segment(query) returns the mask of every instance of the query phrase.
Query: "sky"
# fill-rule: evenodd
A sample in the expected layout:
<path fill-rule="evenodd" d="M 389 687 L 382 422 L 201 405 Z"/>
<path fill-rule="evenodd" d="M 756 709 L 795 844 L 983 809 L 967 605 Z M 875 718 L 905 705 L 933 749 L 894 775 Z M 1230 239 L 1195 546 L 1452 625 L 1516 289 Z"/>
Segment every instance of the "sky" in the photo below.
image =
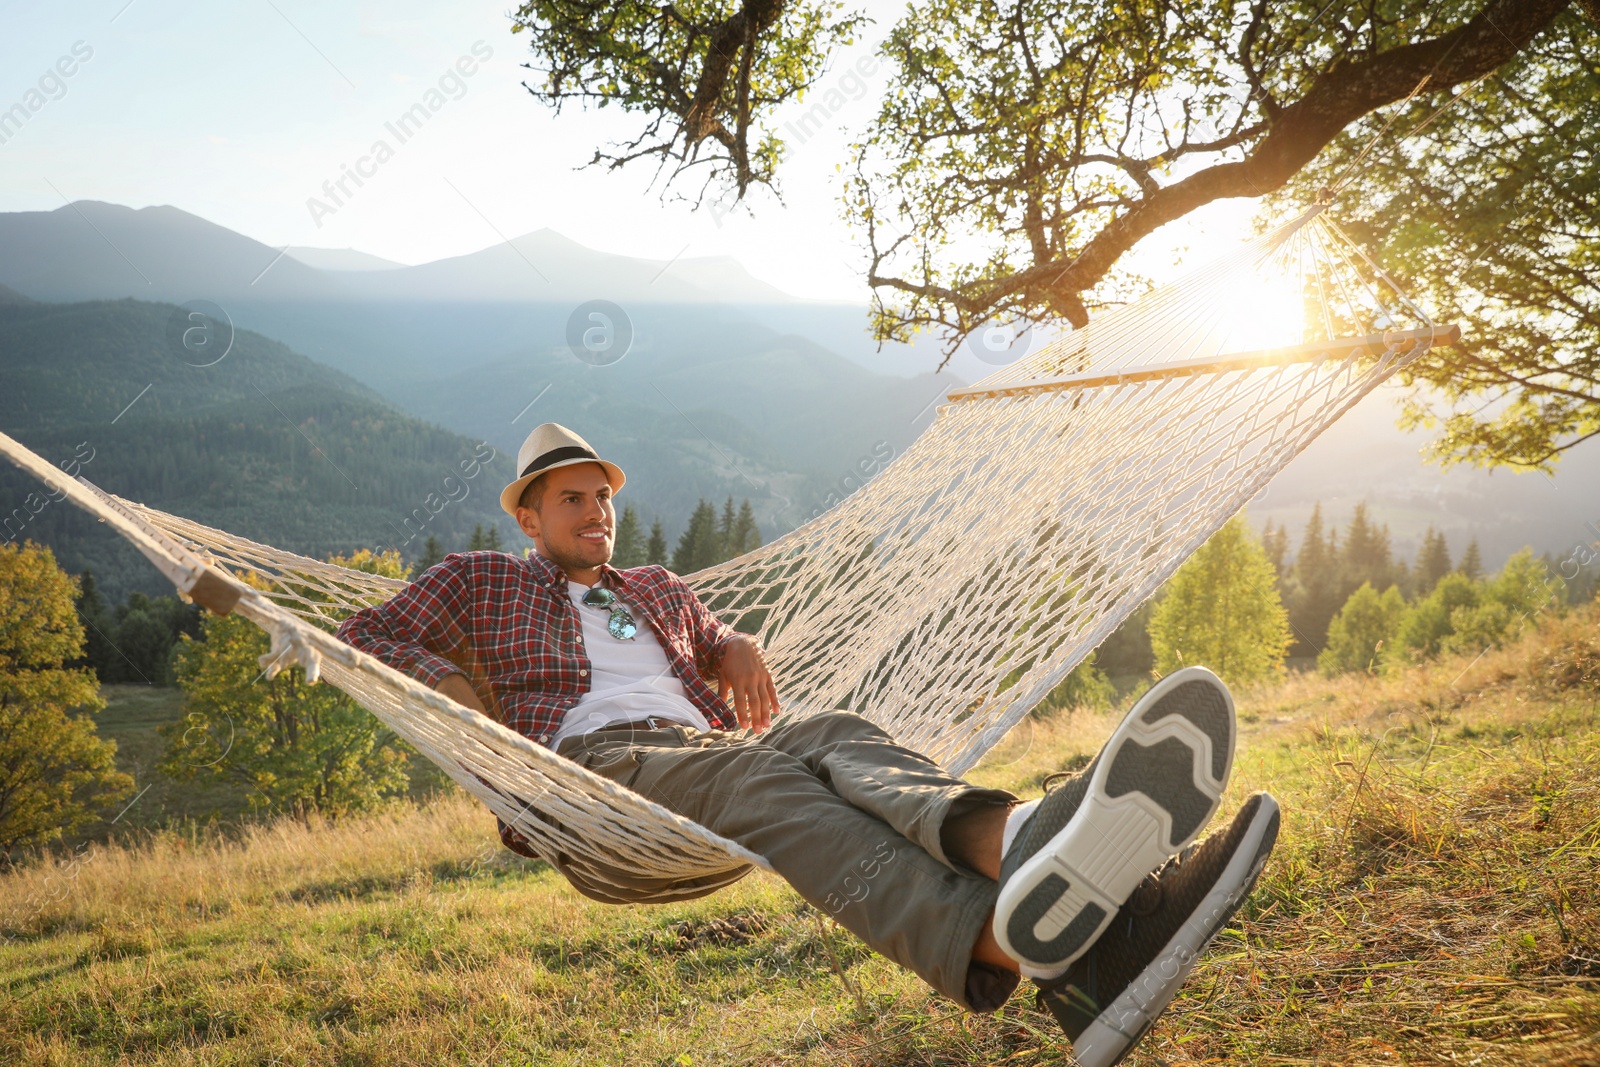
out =
<path fill-rule="evenodd" d="M 819 132 L 795 138 L 780 174 L 782 201 L 762 190 L 752 197 L 753 212 L 700 210 L 661 199 L 648 163 L 613 172 L 582 167 L 598 146 L 635 132 L 641 121 L 614 108 L 553 112 L 525 91 L 526 37 L 511 35 L 506 0 L 319 4 L 303 0 L 249 0 L 220 4 L 156 0 L 104 0 L 67 6 L 0 0 L 0 112 L 43 87 L 44 104 L 0 146 L 0 211 L 50 210 L 83 198 L 141 207 L 168 203 L 273 246 L 351 247 L 409 265 L 464 254 L 546 226 L 598 250 L 655 259 L 730 255 L 758 277 L 798 297 L 866 303 L 862 240 L 839 219 L 840 171 L 851 139 L 871 118 L 888 69 L 872 60 L 874 47 L 900 14 L 900 3 L 868 2 L 877 23 L 854 45 L 839 52 L 807 101 L 777 115 L 780 130 L 834 88 L 845 101 Z M 1234 200 L 1161 232 L 1140 258 L 1155 277 L 1177 268 L 1183 250 L 1245 237 L 1251 204 Z M 381 138 L 394 149 L 392 157 L 364 167 L 373 174 L 331 210 L 312 208 L 311 198 L 333 204 L 323 188 L 361 160 Z M 446 103 L 403 145 L 386 127 L 441 84 Z"/>

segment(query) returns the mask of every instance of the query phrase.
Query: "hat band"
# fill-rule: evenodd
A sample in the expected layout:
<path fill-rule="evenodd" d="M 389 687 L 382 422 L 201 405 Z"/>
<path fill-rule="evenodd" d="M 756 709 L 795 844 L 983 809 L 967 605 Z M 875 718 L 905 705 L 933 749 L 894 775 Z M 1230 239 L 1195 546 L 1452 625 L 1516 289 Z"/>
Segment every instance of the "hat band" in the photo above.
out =
<path fill-rule="evenodd" d="M 574 459 L 588 459 L 599 462 L 599 458 L 591 449 L 581 446 L 563 446 L 548 451 L 535 458 L 524 468 L 518 477 L 524 477 L 532 472 L 559 462 Z"/>

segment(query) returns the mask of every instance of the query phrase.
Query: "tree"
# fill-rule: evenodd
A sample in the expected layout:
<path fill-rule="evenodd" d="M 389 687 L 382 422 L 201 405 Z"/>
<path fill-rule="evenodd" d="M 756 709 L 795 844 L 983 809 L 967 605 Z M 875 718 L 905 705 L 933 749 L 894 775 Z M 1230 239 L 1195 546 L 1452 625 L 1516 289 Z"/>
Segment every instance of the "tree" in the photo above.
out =
<path fill-rule="evenodd" d="M 1352 170 L 1339 204 L 1349 232 L 1437 321 L 1458 323 L 1471 343 L 1431 351 L 1400 374 L 1402 383 L 1428 385 L 1405 399 L 1406 424 L 1441 428 L 1427 450 L 1442 463 L 1464 461 L 1551 470 L 1563 452 L 1600 431 L 1600 277 L 1594 270 L 1593 250 L 1600 233 L 1592 192 L 1600 178 L 1600 116 L 1593 104 L 1600 96 L 1600 3 L 1586 0 L 1563 12 L 1513 60 L 1458 97 L 1417 136 L 1400 145 L 1396 139 L 1420 125 L 1441 106 L 1431 90 L 1410 103 L 1353 124 L 1289 188 L 1298 197 L 1330 181 L 1355 151 L 1380 138 L 1362 166 Z M 1379 122 L 1396 121 L 1381 137 Z"/>
<path fill-rule="evenodd" d="M 1397 587 L 1392 585 L 1380 596 L 1369 582 L 1364 582 L 1349 598 L 1329 625 L 1326 645 L 1317 658 L 1318 669 L 1326 676 L 1353 671 L 1372 672 L 1379 663 L 1384 649 L 1392 644 L 1406 605 Z"/>
<path fill-rule="evenodd" d="M 1309 516 L 1293 568 L 1293 585 L 1287 602 L 1296 655 L 1314 655 L 1320 650 L 1330 621 L 1344 599 L 1340 596 L 1339 553 L 1336 537 L 1325 535 L 1320 502 Z"/>
<path fill-rule="evenodd" d="M 753 551 L 762 545 L 762 537 L 750 502 L 747 497 L 742 502 L 734 525 L 732 543 L 728 553 L 730 558 Z"/>
<path fill-rule="evenodd" d="M 630 141 L 596 152 L 590 164 L 616 169 L 636 159 L 654 159 L 659 170 L 671 167 L 668 180 L 697 165 L 708 169 L 706 184 L 721 183 L 743 197 L 751 184 L 772 184 L 783 145 L 768 124 L 776 107 L 803 94 L 824 71 L 828 52 L 836 44 L 848 43 L 863 15 L 837 16 L 843 5 L 826 0 L 726 0 L 702 4 L 653 4 L 630 0 L 530 0 L 517 8 L 511 32 L 529 34 L 534 63 L 524 65 L 544 76 L 536 85 L 523 85 L 537 99 L 558 109 L 571 100 L 603 107 L 616 102 L 623 111 L 645 115 L 644 128 Z"/>
<path fill-rule="evenodd" d="M 1479 584 L 1456 571 L 1444 576 L 1428 594 L 1416 600 L 1404 613 L 1396 632 L 1396 639 L 1391 647 L 1393 655 L 1384 657 L 1394 663 L 1414 662 L 1434 656 L 1444 649 L 1444 643 L 1455 631 L 1453 622 L 1461 619 L 1457 612 L 1475 610 L 1483 599 L 1484 591 Z"/>
<path fill-rule="evenodd" d="M 610 564 L 619 568 L 628 568 L 640 566 L 647 562 L 647 554 L 646 545 L 637 514 L 633 506 L 629 505 L 624 507 L 616 529 L 614 553 Z"/>
<path fill-rule="evenodd" d="M 716 524 L 717 520 L 714 505 L 701 498 L 691 516 L 689 525 L 681 537 L 672 557 L 671 569 L 680 575 L 689 574 L 716 564 L 720 555 Z"/>
<path fill-rule="evenodd" d="M 269 651 L 269 638 L 260 628 L 238 615 L 205 617 L 203 640 L 183 639 L 176 654 L 177 676 L 184 695 L 185 717 L 159 729 L 167 742 L 160 769 L 178 780 L 231 781 L 245 786 L 251 806 L 268 810 L 304 812 L 312 809 L 331 816 L 371 809 L 407 789 L 407 750 L 396 736 L 356 702 L 325 681 L 309 686 L 300 667 L 291 667 L 268 679 L 259 660 Z M 400 579 L 407 573 L 397 551 L 376 555 L 364 549 L 349 557 L 331 557 L 333 564 Z"/>
<path fill-rule="evenodd" d="M 1520 634 L 1534 617 L 1546 608 L 1558 608 L 1565 600 L 1565 582 L 1556 582 L 1544 562 L 1525 547 L 1509 558 L 1499 574 L 1482 585 L 1482 595 L 1476 605 L 1451 611 L 1451 632 L 1441 640 L 1441 650 L 1449 652 L 1476 652 L 1489 647 L 1500 647 L 1507 640 Z"/>
<path fill-rule="evenodd" d="M 877 115 L 854 146 L 844 213 L 864 234 L 877 337 L 904 341 L 926 328 L 943 331 L 948 355 L 975 329 L 989 323 L 1088 321 L 1090 310 L 1129 288 L 1117 265 L 1149 233 L 1218 199 L 1275 195 L 1303 206 L 1324 186 L 1340 189 L 1358 236 L 1404 284 L 1465 323 L 1475 342 L 1458 352 L 1433 351 L 1401 375 L 1445 390 L 1446 411 L 1420 392 L 1410 401 L 1415 418 L 1444 421 L 1441 457 L 1548 466 L 1560 452 L 1600 429 L 1600 285 L 1588 261 L 1596 230 L 1588 198 L 1600 160 L 1571 146 L 1596 143 L 1597 0 L 1405 0 L 1356 6 L 1297 0 L 1276 3 L 915 0 L 891 31 L 880 53 L 892 67 Z M 546 79 L 533 95 L 556 106 L 573 98 L 644 114 L 644 133 L 593 162 L 619 166 L 638 158 L 679 161 L 668 183 L 691 162 L 712 162 L 711 177 L 742 198 L 751 182 L 771 182 L 784 145 L 760 120 L 811 84 L 856 24 L 823 8 L 768 0 L 702 6 L 543 0 L 521 6 L 514 28 L 529 33 L 536 67 Z M 1512 400 L 1486 417 L 1469 400 L 1504 393 Z M 692 149 L 705 142 L 723 150 L 702 160 Z"/>
<path fill-rule="evenodd" d="M 1475 579 L 1479 578 L 1483 572 L 1481 553 L 1477 540 L 1473 539 L 1469 544 L 1456 568 L 1468 577 Z"/>
<path fill-rule="evenodd" d="M 1282 524 L 1274 525 L 1270 520 L 1263 529 L 1262 536 L 1263 548 L 1272 564 L 1279 581 L 1280 592 L 1283 587 L 1283 581 L 1287 576 L 1289 542 L 1286 528 Z"/>
<path fill-rule="evenodd" d="M 646 562 L 651 565 L 668 566 L 669 558 L 666 538 L 661 520 L 657 518 L 652 525 L 650 536 L 646 548 Z"/>
<path fill-rule="evenodd" d="M 474 533 L 469 540 L 467 551 L 489 550 L 498 551 L 502 549 L 502 543 L 499 528 L 492 525 L 486 528 L 481 522 L 475 525 Z"/>
<path fill-rule="evenodd" d="M 1291 637 L 1286 613 L 1279 599 L 1271 563 L 1259 542 L 1251 534 L 1243 515 L 1235 516 L 1205 543 L 1174 575 L 1151 616 L 1150 636 L 1158 670 L 1167 673 L 1188 663 L 1208 666 L 1229 683 L 1246 683 L 1281 673 Z"/>
<path fill-rule="evenodd" d="M 414 572 L 420 574 L 443 560 L 445 553 L 442 545 L 437 536 L 430 533 L 426 539 L 423 551 L 417 560 L 413 568 Z"/>
<path fill-rule="evenodd" d="M 1376 588 L 1386 588 L 1393 583 L 1393 562 L 1388 528 L 1374 523 L 1369 517 L 1366 502 L 1357 504 L 1346 532 L 1341 553 L 1342 576 L 1346 597 L 1363 583 L 1370 583 Z"/>
<path fill-rule="evenodd" d="M 80 591 L 77 581 L 59 568 L 50 549 L 30 541 L 0 545 L 0 867 L 9 866 L 18 850 L 42 845 L 80 829 L 132 792 L 134 779 L 114 768 L 115 743 L 99 737 L 91 714 L 104 708 L 93 670 L 64 666 L 83 652 L 84 634 L 74 603 Z"/>
<path fill-rule="evenodd" d="M 1443 535 L 1430 526 L 1424 536 L 1419 552 L 1415 570 L 1416 594 L 1420 597 L 1429 594 L 1440 580 L 1454 569 L 1450 557 L 1447 542 Z"/>
<path fill-rule="evenodd" d="M 85 640 L 82 654 L 72 665 L 89 667 L 103 683 L 108 677 L 113 659 L 119 655 L 109 634 L 115 627 L 115 621 L 109 617 L 91 571 L 86 569 L 79 576 L 79 594 L 76 601 L 76 611 L 85 631 Z"/>
<path fill-rule="evenodd" d="M 739 554 L 736 539 L 736 530 L 737 514 L 731 494 L 726 500 L 717 529 L 717 540 L 718 544 L 717 561 L 720 562 Z"/>

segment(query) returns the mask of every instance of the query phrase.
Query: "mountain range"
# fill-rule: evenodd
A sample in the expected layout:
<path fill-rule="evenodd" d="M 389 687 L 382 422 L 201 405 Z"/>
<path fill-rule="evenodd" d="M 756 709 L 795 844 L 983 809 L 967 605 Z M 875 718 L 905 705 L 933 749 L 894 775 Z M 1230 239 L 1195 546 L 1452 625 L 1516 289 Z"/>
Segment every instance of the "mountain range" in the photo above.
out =
<path fill-rule="evenodd" d="M 66 458 L 80 441 L 105 442 L 85 475 L 108 489 L 270 543 L 314 554 L 388 544 L 419 548 L 395 529 L 461 457 L 492 448 L 484 479 L 508 477 L 517 446 L 533 424 L 551 419 L 572 426 L 631 472 L 625 498 L 676 536 L 697 498 L 749 497 L 768 540 L 803 521 L 843 488 L 861 458 L 901 452 L 932 419 L 935 400 L 993 369 L 964 352 L 940 374 L 933 345 L 876 347 L 865 332 L 865 307 L 800 301 L 755 278 L 726 256 L 656 261 L 597 252 L 546 229 L 470 254 L 410 267 L 353 249 L 274 248 L 178 209 L 79 202 L 48 212 L 0 213 L 0 427 L 52 458 Z M 1600 514 L 1600 440 L 1572 454 L 1554 480 L 1459 468 L 1444 472 L 1419 460 L 1422 437 L 1395 429 L 1393 394 L 1385 389 L 1354 409 L 1279 476 L 1250 512 L 1298 528 L 1317 500 L 1336 523 L 1363 499 L 1409 552 L 1429 524 L 1445 530 L 1457 552 L 1474 536 L 1492 564 L 1524 543 L 1554 551 L 1570 546 Z M 452 549 L 478 521 L 497 525 L 508 544 L 522 539 L 488 492 L 474 492 L 433 521 Z M 198 308 L 228 354 L 212 365 L 177 342 Z M 0 467 L 0 502 L 8 506 L 29 490 Z M 32 520 L 37 533 L 69 518 L 43 514 Z"/>

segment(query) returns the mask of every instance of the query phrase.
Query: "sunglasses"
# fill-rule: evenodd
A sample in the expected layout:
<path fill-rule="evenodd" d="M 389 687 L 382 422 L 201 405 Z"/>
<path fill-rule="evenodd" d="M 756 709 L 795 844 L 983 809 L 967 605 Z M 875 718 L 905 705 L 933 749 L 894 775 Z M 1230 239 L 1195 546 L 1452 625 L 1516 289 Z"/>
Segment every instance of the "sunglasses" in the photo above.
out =
<path fill-rule="evenodd" d="M 631 614 L 618 600 L 613 591 L 597 585 L 590 588 L 581 599 L 585 605 L 609 609 L 607 628 L 610 635 L 617 640 L 632 640 L 638 632 L 638 624 Z"/>

